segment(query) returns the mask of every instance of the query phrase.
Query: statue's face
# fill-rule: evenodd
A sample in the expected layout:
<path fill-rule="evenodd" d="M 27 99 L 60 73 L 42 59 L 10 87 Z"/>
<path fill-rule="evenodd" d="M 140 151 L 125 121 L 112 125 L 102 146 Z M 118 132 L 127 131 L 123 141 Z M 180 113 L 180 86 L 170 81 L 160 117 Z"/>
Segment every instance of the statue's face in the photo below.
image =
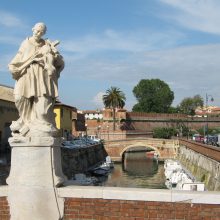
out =
<path fill-rule="evenodd" d="M 33 28 L 33 36 L 36 41 L 40 40 L 43 35 L 45 34 L 45 30 L 41 27 L 39 26 L 37 26 Z"/>

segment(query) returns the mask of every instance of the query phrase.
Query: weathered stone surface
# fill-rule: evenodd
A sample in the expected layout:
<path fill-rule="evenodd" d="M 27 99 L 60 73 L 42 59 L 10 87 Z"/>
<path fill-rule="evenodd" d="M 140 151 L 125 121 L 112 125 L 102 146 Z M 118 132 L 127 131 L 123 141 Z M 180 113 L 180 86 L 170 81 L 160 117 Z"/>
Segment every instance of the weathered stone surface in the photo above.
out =
<path fill-rule="evenodd" d="M 18 52 L 9 64 L 8 66 L 13 77 L 16 81 L 14 89 L 14 95 L 16 108 L 18 109 L 19 114 L 19 118 L 17 121 L 13 121 L 10 127 L 12 131 L 13 136 L 31 137 L 32 136 L 51 136 L 56 137 L 58 133 L 55 123 L 53 108 L 55 100 L 58 96 L 58 79 L 64 66 L 64 62 L 62 57 L 59 53 L 55 46 L 59 43 L 58 41 L 52 42 L 50 40 L 41 38 L 46 32 L 47 28 L 44 23 L 38 23 L 32 28 L 33 34 L 24 40 L 21 45 Z"/>
<path fill-rule="evenodd" d="M 15 105 L 19 113 L 19 119 L 11 123 L 12 136 L 9 140 L 12 151 L 11 168 L 9 177 L 7 181 L 9 188 L 8 200 L 10 207 L 11 220 L 60 220 L 63 216 L 64 200 L 58 197 L 56 188 L 64 183 L 65 178 L 62 172 L 60 150 L 60 141 L 58 137 L 58 131 L 55 124 L 55 116 L 53 110 L 55 100 L 58 96 L 58 79 L 64 66 L 63 58 L 55 47 L 59 43 L 58 41 L 52 42 L 41 37 L 46 33 L 47 28 L 44 23 L 37 23 L 32 29 L 33 35 L 25 39 L 22 43 L 18 52 L 8 66 L 11 73 L 16 82 L 14 90 Z"/>
<path fill-rule="evenodd" d="M 11 220 L 51 220 L 60 219 L 63 214 L 64 199 L 58 198 L 55 187 L 61 185 L 66 180 L 62 173 L 61 164 L 59 140 L 51 140 L 51 136 L 49 138 L 42 138 L 40 144 L 44 144 L 37 147 L 37 142 L 27 141 L 22 147 L 20 142 L 13 141 L 13 138 L 10 139 L 10 143 L 12 150 L 11 168 L 9 177 L 7 181 L 9 188 L 8 200 L 10 207 Z"/>
<path fill-rule="evenodd" d="M 178 158 L 187 169 L 200 181 L 205 182 L 206 188 L 209 190 L 220 191 L 220 163 L 212 159 L 205 156 L 185 147 L 186 146 L 180 146 L 178 150 L 179 150 L 178 154 Z"/>
<path fill-rule="evenodd" d="M 77 173 L 81 173 L 86 171 L 91 167 L 102 161 L 104 161 L 107 154 L 102 144 L 98 144 L 96 145 L 90 146 L 86 148 L 82 148 L 78 149 L 77 148 L 73 149 L 63 148 L 61 149 L 62 161 L 63 171 L 66 176 L 70 179 L 71 178 Z"/>

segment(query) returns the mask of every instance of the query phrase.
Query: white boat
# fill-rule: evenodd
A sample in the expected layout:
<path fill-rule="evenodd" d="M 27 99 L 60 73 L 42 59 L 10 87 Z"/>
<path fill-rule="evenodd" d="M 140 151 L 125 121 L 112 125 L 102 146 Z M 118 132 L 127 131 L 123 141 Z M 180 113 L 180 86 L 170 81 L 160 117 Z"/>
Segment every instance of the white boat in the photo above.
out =
<path fill-rule="evenodd" d="M 111 160 L 111 158 L 112 157 L 108 156 L 106 157 L 106 161 L 104 162 L 99 166 L 98 167 L 98 168 L 102 168 L 110 170 L 112 168 L 114 168 L 114 164 Z"/>
<path fill-rule="evenodd" d="M 111 160 L 111 157 L 109 156 L 107 156 L 105 162 L 104 162 L 100 165 L 96 167 L 89 171 L 93 174 L 99 176 L 107 176 L 110 172 L 113 167 L 114 169 L 114 164 Z"/>
<path fill-rule="evenodd" d="M 172 160 L 168 159 L 170 160 L 166 160 L 164 164 L 165 174 L 167 180 L 169 180 L 171 177 L 172 173 L 178 170 L 182 170 L 182 166 L 181 165 L 178 161 Z"/>
<path fill-rule="evenodd" d="M 165 185 L 170 189 L 183 190 L 200 191 L 204 191 L 205 189 L 205 184 L 201 182 L 197 182 L 194 176 L 187 170 L 177 161 L 171 160 L 166 160 L 164 165 L 165 171 L 166 180 Z"/>
<path fill-rule="evenodd" d="M 205 191 L 205 187 L 204 183 L 198 182 L 194 182 L 192 183 L 183 183 L 182 188 L 182 190 L 199 191 Z"/>
<path fill-rule="evenodd" d="M 107 156 L 106 159 L 105 163 L 103 164 L 105 164 L 111 168 L 114 168 L 114 162 L 112 161 L 110 156 Z"/>
<path fill-rule="evenodd" d="M 100 142 L 101 141 L 100 137 L 99 139 L 97 135 L 88 135 L 88 138 L 96 142 Z"/>

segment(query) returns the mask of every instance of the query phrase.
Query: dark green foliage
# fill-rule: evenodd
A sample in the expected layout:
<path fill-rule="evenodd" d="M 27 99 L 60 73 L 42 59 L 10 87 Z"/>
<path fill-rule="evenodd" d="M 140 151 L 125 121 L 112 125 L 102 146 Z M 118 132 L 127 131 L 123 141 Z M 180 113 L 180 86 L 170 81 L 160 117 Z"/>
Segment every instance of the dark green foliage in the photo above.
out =
<path fill-rule="evenodd" d="M 124 107 L 126 98 L 125 95 L 119 88 L 115 87 L 111 87 L 111 88 L 107 90 L 105 95 L 103 95 L 103 102 L 106 108 L 111 108 L 113 111 L 113 128 L 115 131 L 115 114 L 116 108 L 122 108 Z"/>
<path fill-rule="evenodd" d="M 176 136 L 177 134 L 177 130 L 174 128 L 162 127 L 160 128 L 155 128 L 153 131 L 153 137 L 156 138 L 170 139 L 172 136 Z"/>
<path fill-rule="evenodd" d="M 160 80 L 161 79 L 143 79 L 133 88 L 133 93 L 136 98 L 138 102 L 136 105 L 134 105 L 132 110 L 136 112 L 145 112 L 164 113 L 168 113 L 171 105 L 174 98 L 174 94 L 173 91 L 171 91 L 169 87 L 165 82 Z"/>
<path fill-rule="evenodd" d="M 192 133 L 188 127 L 186 123 L 185 123 L 180 119 L 181 120 L 176 120 L 176 128 L 179 135 L 179 137 L 188 137 L 192 135 Z"/>
<path fill-rule="evenodd" d="M 204 103 L 203 100 L 203 98 L 199 95 L 195 95 L 195 96 L 191 98 L 191 97 L 184 98 L 181 102 L 178 107 L 179 108 L 181 113 L 187 114 L 190 115 L 194 115 L 195 113 L 196 108 L 198 107 L 202 107 Z"/>
<path fill-rule="evenodd" d="M 171 113 L 172 114 L 181 112 L 180 111 L 180 110 L 178 106 L 176 107 L 170 106 L 167 113 Z"/>
<path fill-rule="evenodd" d="M 107 90 L 105 95 L 103 95 L 103 102 L 105 106 L 105 107 L 110 108 L 123 108 L 125 104 L 125 99 L 126 101 L 125 94 L 121 91 L 120 90 L 120 89 L 116 87 L 111 87 L 111 88 Z"/>

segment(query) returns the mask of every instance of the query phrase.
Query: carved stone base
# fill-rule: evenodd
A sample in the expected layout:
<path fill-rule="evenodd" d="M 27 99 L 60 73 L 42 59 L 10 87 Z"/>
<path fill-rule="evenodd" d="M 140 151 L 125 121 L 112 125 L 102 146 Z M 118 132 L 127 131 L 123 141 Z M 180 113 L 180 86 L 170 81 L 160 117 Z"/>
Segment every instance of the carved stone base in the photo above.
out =
<path fill-rule="evenodd" d="M 65 180 L 65 177 L 62 172 L 60 149 L 60 143 L 59 139 L 51 137 L 33 138 L 13 138 L 8 139 L 12 149 L 11 168 L 9 177 L 7 180 L 9 187 L 9 191 L 8 200 L 10 207 L 11 220 L 57 220 L 62 219 L 64 207 L 64 201 L 62 198 L 58 198 L 57 194 L 56 187 L 63 184 Z"/>

